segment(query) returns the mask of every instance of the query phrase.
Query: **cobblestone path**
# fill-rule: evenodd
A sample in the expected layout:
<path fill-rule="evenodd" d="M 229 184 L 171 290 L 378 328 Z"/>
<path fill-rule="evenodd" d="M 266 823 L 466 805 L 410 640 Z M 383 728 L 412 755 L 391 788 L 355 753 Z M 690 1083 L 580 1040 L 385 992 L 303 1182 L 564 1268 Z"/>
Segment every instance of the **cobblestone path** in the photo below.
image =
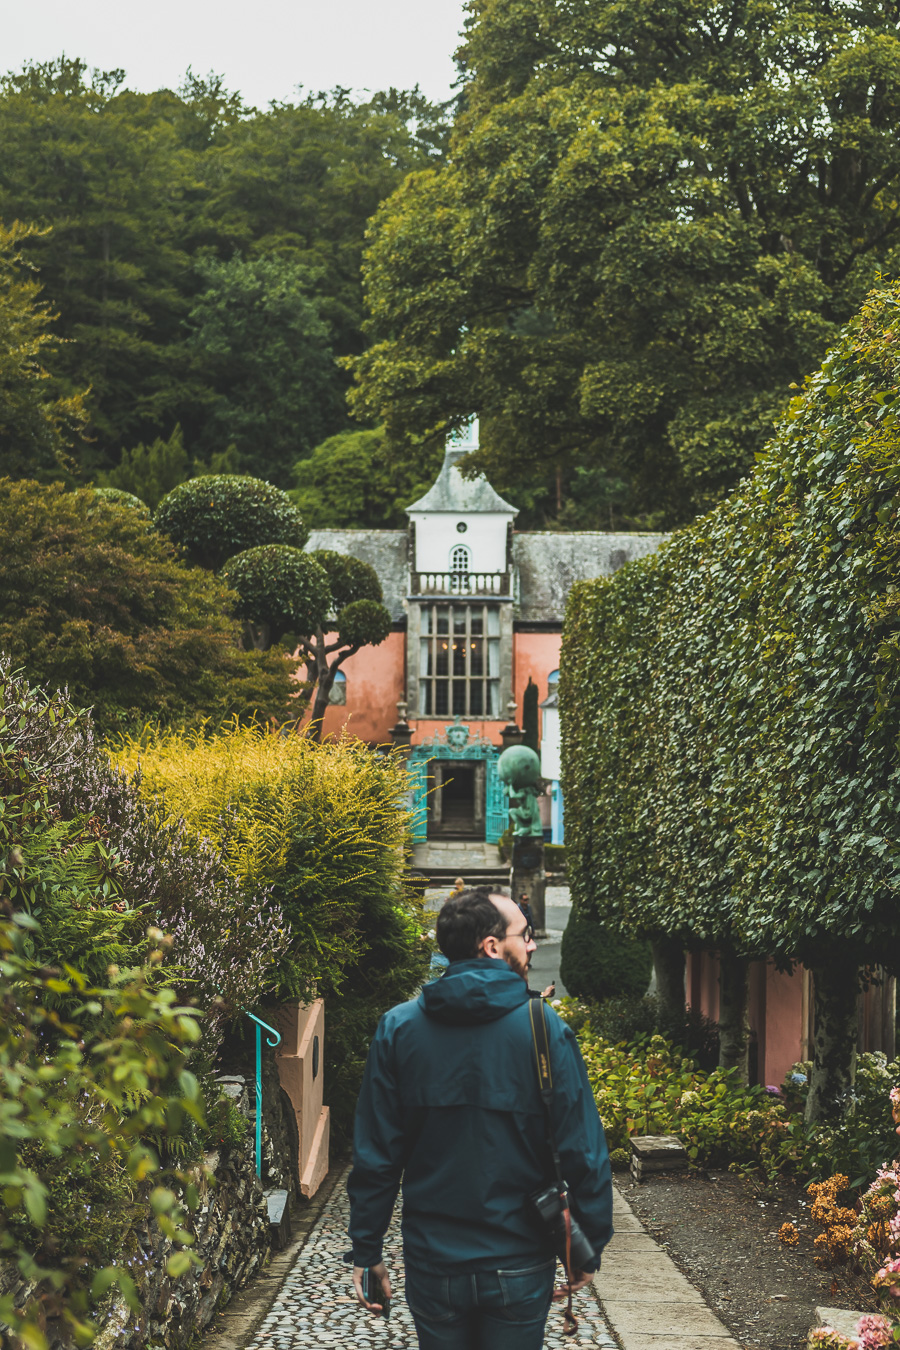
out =
<path fill-rule="evenodd" d="M 364 1312 L 357 1304 L 350 1281 L 350 1269 L 341 1259 L 348 1246 L 349 1205 L 343 1176 L 310 1232 L 272 1307 L 245 1350 L 318 1350 L 330 1347 L 369 1347 L 373 1350 L 413 1350 L 418 1344 L 412 1319 L 403 1297 L 403 1270 L 398 1207 L 385 1241 L 385 1258 L 391 1272 L 394 1294 L 389 1322 Z M 544 1343 L 545 1350 L 562 1350 L 566 1347 L 599 1347 L 616 1350 L 617 1344 L 610 1333 L 597 1299 L 588 1291 L 575 1297 L 580 1330 L 573 1336 L 562 1336 L 562 1317 L 556 1306 L 551 1311 Z"/>

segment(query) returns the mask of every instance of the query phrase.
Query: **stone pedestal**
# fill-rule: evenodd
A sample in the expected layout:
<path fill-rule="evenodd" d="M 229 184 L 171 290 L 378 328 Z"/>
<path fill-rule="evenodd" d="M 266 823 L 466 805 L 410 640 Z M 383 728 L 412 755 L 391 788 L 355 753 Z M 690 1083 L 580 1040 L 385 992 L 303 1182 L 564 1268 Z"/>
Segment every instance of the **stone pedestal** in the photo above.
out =
<path fill-rule="evenodd" d="M 280 1081 L 294 1108 L 299 1138 L 299 1154 L 298 1169 L 302 1194 L 308 1197 L 313 1195 L 327 1174 L 329 1162 L 329 1108 L 323 1104 L 323 1090 L 324 1000 L 318 999 L 307 1005 L 294 1001 L 281 1005 L 275 1013 L 275 1025 L 283 1038 L 274 1055 Z"/>
<path fill-rule="evenodd" d="M 411 748 L 411 742 L 414 732 L 407 720 L 408 704 L 402 700 L 397 702 L 398 713 L 398 723 L 389 730 L 394 745 L 400 747 L 407 757 Z"/>
<path fill-rule="evenodd" d="M 635 1181 L 641 1182 L 645 1177 L 656 1173 L 687 1169 L 689 1165 L 688 1155 L 679 1137 L 672 1135 L 660 1136 L 632 1136 L 630 1140 L 631 1148 L 631 1172 Z"/>
<path fill-rule="evenodd" d="M 527 893 L 534 918 L 535 932 L 540 935 L 546 934 L 545 908 L 545 893 L 544 842 L 542 838 L 518 838 L 514 836 L 510 885 L 512 898 L 517 902 L 523 892 Z"/>

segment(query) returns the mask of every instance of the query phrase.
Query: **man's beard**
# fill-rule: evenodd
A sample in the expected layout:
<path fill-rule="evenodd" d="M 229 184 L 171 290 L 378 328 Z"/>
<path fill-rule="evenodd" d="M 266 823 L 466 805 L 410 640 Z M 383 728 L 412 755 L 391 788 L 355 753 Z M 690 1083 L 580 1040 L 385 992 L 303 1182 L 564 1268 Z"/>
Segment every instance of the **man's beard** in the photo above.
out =
<path fill-rule="evenodd" d="M 524 961 L 518 960 L 512 953 L 507 952 L 503 958 L 512 970 L 516 973 L 520 975 L 527 984 L 530 970 L 530 957 L 526 957 Z"/>

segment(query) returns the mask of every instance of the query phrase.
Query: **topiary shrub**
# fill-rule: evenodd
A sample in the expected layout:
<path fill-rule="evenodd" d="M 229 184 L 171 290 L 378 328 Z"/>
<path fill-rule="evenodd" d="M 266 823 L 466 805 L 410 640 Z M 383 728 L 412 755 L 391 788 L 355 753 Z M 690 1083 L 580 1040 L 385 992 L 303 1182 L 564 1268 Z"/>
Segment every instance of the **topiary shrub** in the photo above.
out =
<path fill-rule="evenodd" d="M 652 957 L 648 943 L 630 938 L 617 931 L 603 927 L 596 920 L 575 907 L 572 911 L 561 943 L 560 979 L 572 996 L 600 1001 L 612 997 L 637 998 L 646 992 L 652 970 Z"/>
<path fill-rule="evenodd" d="M 230 558 L 222 568 L 222 580 L 241 597 L 235 611 L 245 622 L 252 643 L 264 648 L 280 639 L 287 632 L 306 634 L 314 633 L 323 627 L 332 601 L 327 574 L 315 557 L 291 546 L 274 544 L 249 549 Z"/>
<path fill-rule="evenodd" d="M 145 502 L 133 493 L 114 487 L 94 487 L 94 491 L 96 495 L 105 501 L 128 507 L 137 511 L 147 520 L 151 520 L 151 511 Z"/>
<path fill-rule="evenodd" d="M 262 480 L 247 476 L 221 474 L 203 476 L 181 483 L 165 496 L 157 508 L 154 519 L 158 529 L 171 538 L 193 564 L 218 571 L 228 559 L 251 548 L 279 543 L 301 549 L 309 535 L 300 514 L 285 492 Z"/>

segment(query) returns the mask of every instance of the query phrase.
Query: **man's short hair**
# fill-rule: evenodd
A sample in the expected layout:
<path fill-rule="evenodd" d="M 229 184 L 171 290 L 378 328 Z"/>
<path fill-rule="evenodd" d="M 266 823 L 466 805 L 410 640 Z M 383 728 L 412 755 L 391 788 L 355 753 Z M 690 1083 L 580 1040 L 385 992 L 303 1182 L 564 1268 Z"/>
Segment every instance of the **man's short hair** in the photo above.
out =
<path fill-rule="evenodd" d="M 467 889 L 447 900 L 439 912 L 436 927 L 436 936 L 439 947 L 450 962 L 474 959 L 479 956 L 479 944 L 488 936 L 505 938 L 508 923 L 490 897 L 501 893 L 488 885 Z"/>

